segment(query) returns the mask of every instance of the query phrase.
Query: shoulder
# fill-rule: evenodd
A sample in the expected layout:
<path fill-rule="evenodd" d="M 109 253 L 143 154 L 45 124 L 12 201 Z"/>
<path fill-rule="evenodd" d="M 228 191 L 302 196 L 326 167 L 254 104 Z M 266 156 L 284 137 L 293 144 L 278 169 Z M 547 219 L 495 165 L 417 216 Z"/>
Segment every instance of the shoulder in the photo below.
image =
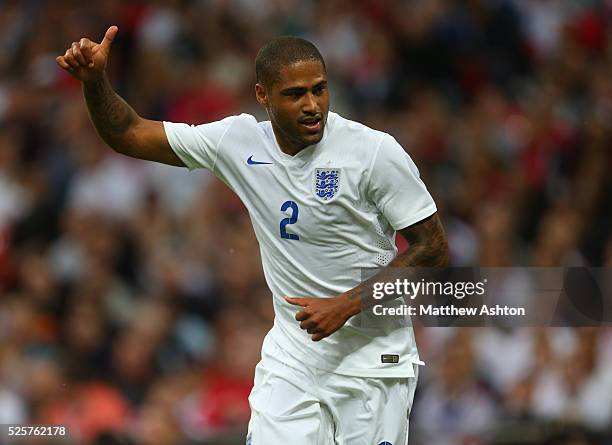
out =
<path fill-rule="evenodd" d="M 241 114 L 228 116 L 219 120 L 206 123 L 201 123 L 197 125 L 193 125 L 194 128 L 206 131 L 210 128 L 245 129 L 258 129 L 258 123 L 254 116 L 244 113 Z"/>
<path fill-rule="evenodd" d="M 328 115 L 328 123 L 334 131 L 342 132 L 347 135 L 353 135 L 356 137 L 364 137 L 368 139 L 378 139 L 387 134 L 383 132 L 372 128 L 362 123 L 344 117 L 337 113 L 330 111 Z"/>
<path fill-rule="evenodd" d="M 375 156 L 382 145 L 389 146 L 396 146 L 401 148 L 395 139 L 389 134 L 379 130 L 374 129 L 362 123 L 348 119 L 336 113 L 329 111 L 328 122 L 333 139 L 342 141 L 342 145 L 350 145 L 351 149 L 359 155 L 364 155 L 368 157 Z"/>
<path fill-rule="evenodd" d="M 251 138 L 256 137 L 260 138 L 265 136 L 268 130 L 271 130 L 271 126 L 269 121 L 258 121 L 256 117 L 250 114 L 243 113 L 241 114 L 230 117 L 232 125 L 231 126 L 232 133 L 236 136 L 240 137 L 242 136 Z"/>
<path fill-rule="evenodd" d="M 261 129 L 255 117 L 249 114 L 243 113 L 226 117 L 222 119 L 208 123 L 205 123 L 193 126 L 200 137 L 205 138 L 211 138 L 217 141 L 226 141 L 232 143 L 241 138 L 252 138 L 257 134 L 261 133 Z"/>
<path fill-rule="evenodd" d="M 251 115 L 246 113 L 236 115 L 232 115 L 218 121 L 216 122 L 222 123 L 228 127 L 235 129 L 255 130 L 259 128 L 258 123 L 255 117 Z"/>

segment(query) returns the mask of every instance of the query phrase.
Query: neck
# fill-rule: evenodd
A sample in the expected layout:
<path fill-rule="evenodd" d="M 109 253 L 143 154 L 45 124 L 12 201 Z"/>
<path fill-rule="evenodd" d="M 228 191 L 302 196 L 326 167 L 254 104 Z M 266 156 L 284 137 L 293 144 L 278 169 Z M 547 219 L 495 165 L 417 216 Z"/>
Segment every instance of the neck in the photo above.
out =
<path fill-rule="evenodd" d="M 291 156 L 294 156 L 308 146 L 303 144 L 301 144 L 293 140 L 281 129 L 272 121 L 272 128 L 277 142 L 282 152 Z"/>

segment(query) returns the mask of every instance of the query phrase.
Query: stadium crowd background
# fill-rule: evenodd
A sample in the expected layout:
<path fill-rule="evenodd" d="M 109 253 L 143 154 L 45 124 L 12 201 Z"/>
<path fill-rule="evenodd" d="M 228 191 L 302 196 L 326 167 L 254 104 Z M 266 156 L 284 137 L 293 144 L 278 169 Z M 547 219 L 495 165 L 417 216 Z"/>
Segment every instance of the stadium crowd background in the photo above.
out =
<path fill-rule="evenodd" d="M 98 41 L 111 23 L 120 26 L 108 69 L 115 87 L 142 116 L 199 124 L 244 111 L 265 119 L 253 98 L 254 54 L 269 37 L 293 33 L 314 40 L 326 59 L 332 86 L 332 110 L 393 134 L 410 153 L 437 202 L 447 231 L 454 265 L 515 266 L 612 265 L 612 1 L 531 0 L 408 1 L 404 0 L 319 1 L 288 0 L 100 1 L 0 1 L 0 423 L 68 424 L 78 444 L 118 443 L 108 432 L 128 436 L 139 445 L 240 444 L 249 415 L 248 396 L 263 337 L 272 322 L 271 299 L 263 279 L 257 245 L 245 209 L 227 188 L 209 174 L 133 160 L 115 154 L 99 140 L 89 122 L 78 84 L 58 68 L 53 59 L 83 35 Z M 548 443 L 581 445 L 612 442 L 612 330 L 591 328 L 456 329 L 416 327 L 421 356 L 425 361 L 411 418 L 412 444 Z"/>

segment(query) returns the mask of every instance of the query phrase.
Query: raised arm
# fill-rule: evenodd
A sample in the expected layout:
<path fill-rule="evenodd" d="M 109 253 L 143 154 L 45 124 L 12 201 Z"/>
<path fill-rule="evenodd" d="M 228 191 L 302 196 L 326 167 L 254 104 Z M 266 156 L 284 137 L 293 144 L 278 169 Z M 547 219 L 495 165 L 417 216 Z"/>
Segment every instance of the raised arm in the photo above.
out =
<path fill-rule="evenodd" d="M 100 137 L 114 150 L 131 157 L 178 166 L 185 166 L 171 148 L 167 139 L 162 122 L 142 119 L 113 89 L 105 73 L 112 42 L 118 31 L 117 26 L 110 26 L 100 44 L 83 37 L 79 42 L 73 42 L 64 55 L 56 58 L 58 65 L 82 83 L 83 92 L 90 118 Z"/>

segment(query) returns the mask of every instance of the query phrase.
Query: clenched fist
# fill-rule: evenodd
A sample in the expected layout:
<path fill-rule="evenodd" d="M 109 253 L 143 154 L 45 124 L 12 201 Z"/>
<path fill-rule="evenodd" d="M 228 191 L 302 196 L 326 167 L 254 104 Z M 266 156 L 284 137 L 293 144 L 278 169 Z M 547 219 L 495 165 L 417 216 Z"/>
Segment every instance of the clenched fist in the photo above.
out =
<path fill-rule="evenodd" d="M 118 26 L 111 26 L 106 32 L 101 43 L 97 43 L 85 38 L 81 38 L 80 41 L 72 43 L 63 56 L 59 56 L 55 59 L 59 66 L 68 72 L 77 79 L 83 82 L 94 80 L 101 78 L 104 73 L 107 63 L 111 45 L 118 31 Z"/>

